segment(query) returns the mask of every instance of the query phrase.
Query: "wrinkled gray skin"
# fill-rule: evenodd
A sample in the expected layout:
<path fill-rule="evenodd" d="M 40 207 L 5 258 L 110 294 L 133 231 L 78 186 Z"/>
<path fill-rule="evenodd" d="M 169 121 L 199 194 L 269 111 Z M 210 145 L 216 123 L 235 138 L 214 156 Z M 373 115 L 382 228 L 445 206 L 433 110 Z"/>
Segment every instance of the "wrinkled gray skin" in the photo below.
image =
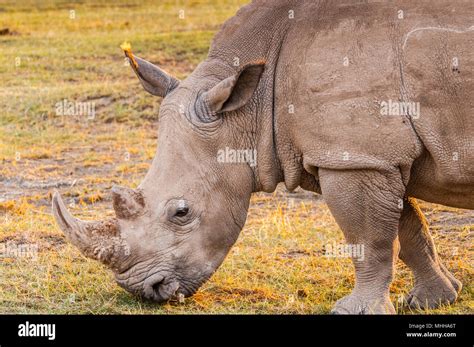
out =
<path fill-rule="evenodd" d="M 251 192 L 271 192 L 283 181 L 290 190 L 300 187 L 322 194 L 349 243 L 365 245 L 364 260 L 354 260 L 356 283 L 353 292 L 336 303 L 333 313 L 395 313 L 388 296 L 397 255 L 412 269 L 416 284 L 406 300 L 413 307 L 432 307 L 455 300 L 462 286 L 440 262 L 415 198 L 461 208 L 474 208 L 473 30 L 474 6 L 473 1 L 416 1 L 365 4 L 347 1 L 256 1 L 240 10 L 235 17 L 226 22 L 214 40 L 208 56 L 186 80 L 180 82 L 157 67 L 128 53 L 135 71 L 146 91 L 164 98 L 160 109 L 158 149 L 149 172 L 136 190 L 115 187 L 112 192 L 116 218 L 105 222 L 84 222 L 70 216 L 57 192 L 53 198 L 54 215 L 68 239 L 87 255 L 111 266 L 121 287 L 146 298 L 161 302 L 180 295 L 191 296 L 217 269 L 236 240 L 245 222 Z M 222 163 L 217 160 L 218 150 L 226 149 L 257 149 L 257 165 Z M 420 115 L 381 116 L 381 102 L 390 100 L 420 102 Z M 453 67 L 452 58 L 457 56 L 459 64 Z"/>

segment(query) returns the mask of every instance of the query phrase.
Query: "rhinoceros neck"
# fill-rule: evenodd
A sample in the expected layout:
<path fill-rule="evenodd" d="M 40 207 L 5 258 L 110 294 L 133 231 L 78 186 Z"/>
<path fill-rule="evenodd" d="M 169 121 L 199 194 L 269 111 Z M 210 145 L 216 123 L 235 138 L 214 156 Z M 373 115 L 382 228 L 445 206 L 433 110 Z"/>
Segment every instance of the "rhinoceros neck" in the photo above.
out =
<path fill-rule="evenodd" d="M 254 191 L 273 192 L 278 184 L 284 179 L 278 154 L 276 134 L 274 130 L 275 120 L 275 94 L 276 72 L 281 48 L 284 43 L 287 31 L 292 24 L 288 17 L 290 9 L 296 6 L 292 1 L 257 1 L 240 9 L 237 14 L 226 22 L 214 39 L 207 59 L 200 67 L 216 65 L 223 65 L 228 68 L 220 69 L 223 75 L 218 78 L 223 79 L 228 77 L 229 71 L 237 72 L 241 67 L 256 61 L 265 61 L 265 69 L 254 96 L 253 109 L 245 115 L 245 125 L 247 129 L 244 146 L 250 146 L 257 150 L 257 165 L 253 168 L 254 174 Z M 231 124 L 233 118 L 239 123 L 238 132 L 242 131 L 242 117 L 235 117 L 229 114 L 227 118 Z M 197 68 L 196 74 L 201 73 L 202 69 Z"/>

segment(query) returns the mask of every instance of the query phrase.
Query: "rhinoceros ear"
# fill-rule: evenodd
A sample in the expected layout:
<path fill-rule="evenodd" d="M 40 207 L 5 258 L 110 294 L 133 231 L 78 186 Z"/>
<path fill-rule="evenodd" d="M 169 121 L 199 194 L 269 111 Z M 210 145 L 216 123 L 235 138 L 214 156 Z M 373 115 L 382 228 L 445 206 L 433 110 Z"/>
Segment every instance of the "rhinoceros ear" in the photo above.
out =
<path fill-rule="evenodd" d="M 257 87 L 265 67 L 265 61 L 258 61 L 244 66 L 238 73 L 223 80 L 211 89 L 202 95 L 202 99 L 212 114 L 236 110 L 245 105 L 252 97 Z"/>
<path fill-rule="evenodd" d="M 147 61 L 133 55 L 129 46 L 122 47 L 126 56 L 129 60 L 130 64 L 145 90 L 154 95 L 164 97 L 179 85 L 179 81 L 158 67 Z"/>

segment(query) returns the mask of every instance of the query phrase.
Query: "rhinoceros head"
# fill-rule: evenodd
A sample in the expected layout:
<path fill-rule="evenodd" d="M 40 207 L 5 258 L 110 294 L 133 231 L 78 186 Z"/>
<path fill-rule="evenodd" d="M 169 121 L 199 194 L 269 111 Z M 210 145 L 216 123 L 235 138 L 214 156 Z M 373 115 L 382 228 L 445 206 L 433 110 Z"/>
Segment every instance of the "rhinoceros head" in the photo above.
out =
<path fill-rule="evenodd" d="M 254 168 L 251 162 L 227 163 L 218 160 L 219 152 L 227 148 L 252 150 L 251 137 L 243 126 L 230 126 L 229 118 L 234 118 L 238 124 L 254 106 L 251 100 L 264 69 L 264 62 L 258 61 L 238 69 L 218 62 L 204 62 L 185 80 L 180 82 L 152 64 L 129 53 L 132 67 L 145 89 L 150 93 L 164 98 L 160 108 L 158 146 L 152 165 L 143 182 L 135 189 L 112 187 L 112 193 L 115 218 L 100 222 L 82 221 L 72 216 L 67 210 L 59 194 L 55 193 L 53 197 L 53 212 L 56 220 L 70 242 L 79 248 L 85 255 L 103 262 L 113 270 L 118 284 L 129 291 L 145 298 L 160 302 L 181 295 L 190 296 L 209 278 L 221 263 L 236 240 L 245 222 L 250 196 L 254 188 Z"/>

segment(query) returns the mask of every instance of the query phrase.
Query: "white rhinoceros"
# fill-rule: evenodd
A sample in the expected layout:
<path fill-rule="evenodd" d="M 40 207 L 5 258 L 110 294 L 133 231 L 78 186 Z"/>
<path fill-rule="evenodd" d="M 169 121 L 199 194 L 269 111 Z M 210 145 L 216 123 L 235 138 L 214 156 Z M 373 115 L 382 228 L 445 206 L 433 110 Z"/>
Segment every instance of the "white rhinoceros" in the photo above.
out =
<path fill-rule="evenodd" d="M 415 198 L 461 208 L 474 209 L 474 78 L 474 1 L 292 1 L 253 1 L 225 23 L 213 41 L 207 58 L 184 81 L 178 81 L 156 66 L 127 52 L 134 70 L 147 92 L 164 98 L 160 109 L 158 148 L 150 170 L 137 190 L 115 187 L 112 192 L 116 218 L 100 222 L 84 222 L 70 215 L 57 192 L 53 198 L 53 210 L 57 221 L 69 240 L 85 254 L 111 266 L 120 285 L 135 294 L 160 302 L 179 295 L 190 296 L 215 272 L 236 240 L 245 222 L 251 194 L 259 191 L 272 192 L 281 181 L 291 190 L 299 187 L 322 194 L 349 244 L 364 246 L 364 258 L 354 260 L 356 283 L 353 292 L 336 303 L 334 313 L 395 313 L 388 296 L 395 260 L 399 256 L 415 274 L 415 285 L 407 300 L 411 306 L 432 307 L 455 300 L 462 286 L 441 263 Z"/>

